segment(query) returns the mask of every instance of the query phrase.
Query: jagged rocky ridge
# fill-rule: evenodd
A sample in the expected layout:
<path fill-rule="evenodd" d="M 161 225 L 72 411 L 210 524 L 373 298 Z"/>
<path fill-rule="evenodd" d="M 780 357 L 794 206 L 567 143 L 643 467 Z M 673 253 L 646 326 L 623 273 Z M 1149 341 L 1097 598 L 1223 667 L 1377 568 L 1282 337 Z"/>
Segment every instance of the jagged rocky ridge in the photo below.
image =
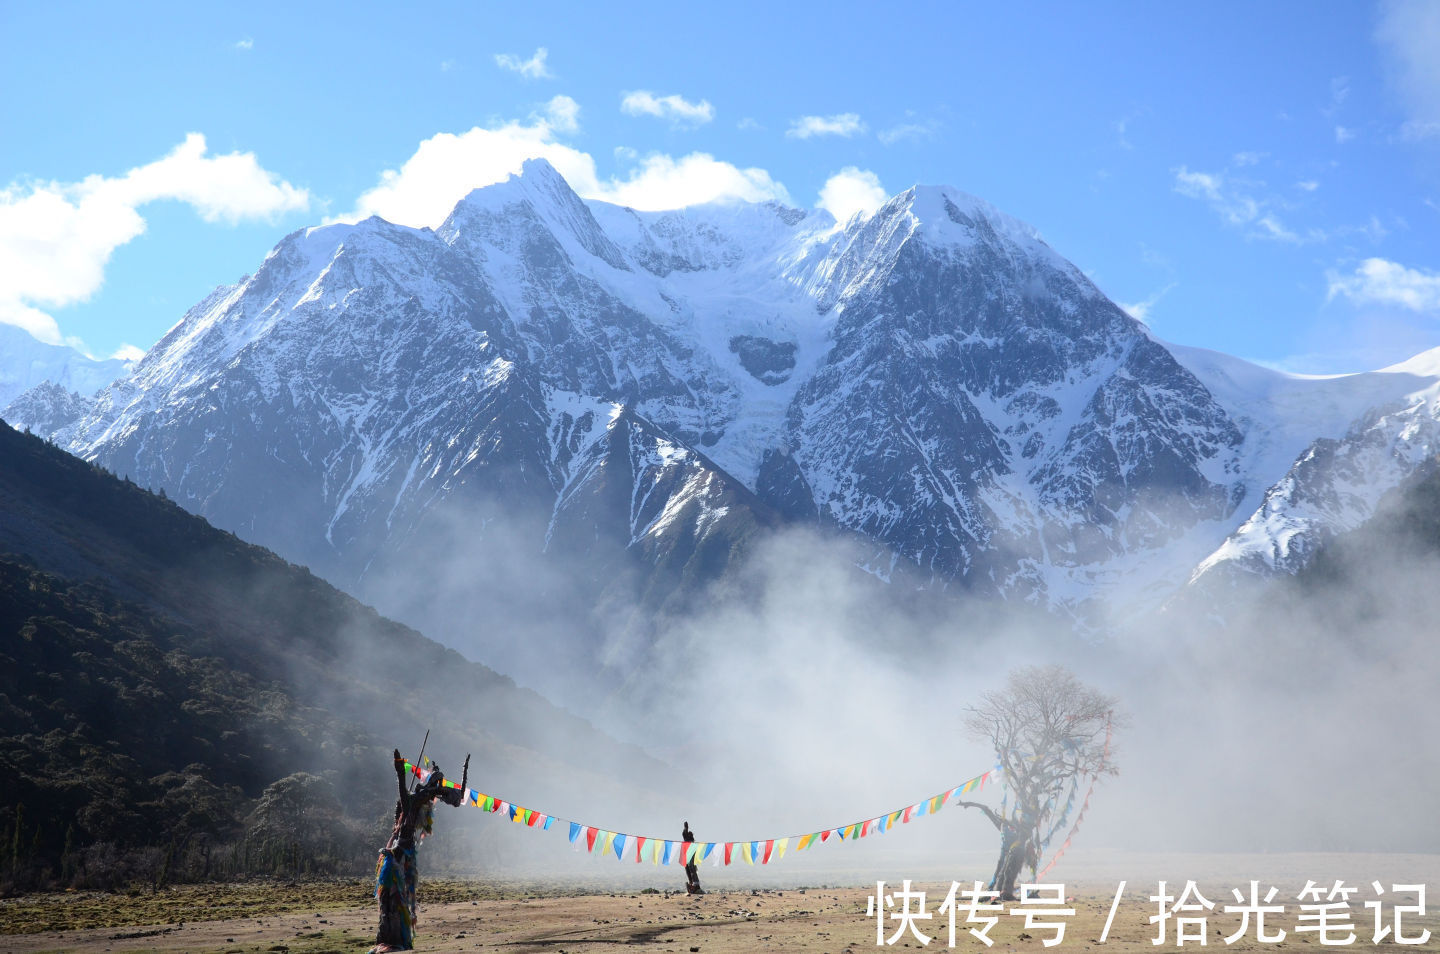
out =
<path fill-rule="evenodd" d="M 865 567 L 879 577 L 1072 609 L 1126 586 L 1177 585 L 1245 521 L 1308 440 L 1341 435 L 1362 396 L 1341 396 L 1329 432 L 1258 414 L 1204 362 L 1182 362 L 1023 224 L 952 188 L 918 187 L 897 195 L 873 216 L 838 229 L 828 215 L 769 204 L 722 204 L 651 213 L 580 200 L 552 168 L 538 159 L 509 181 L 472 192 L 435 231 L 369 220 L 298 231 L 282 241 L 253 275 L 195 305 L 132 371 L 51 432 L 54 440 L 317 572 L 425 630 L 466 646 L 466 620 L 507 609 L 511 637 L 484 654 L 509 671 L 535 673 L 548 647 L 528 620 L 631 606 L 662 607 L 723 576 L 757 533 L 787 523 L 821 524 L 862 541 Z"/>

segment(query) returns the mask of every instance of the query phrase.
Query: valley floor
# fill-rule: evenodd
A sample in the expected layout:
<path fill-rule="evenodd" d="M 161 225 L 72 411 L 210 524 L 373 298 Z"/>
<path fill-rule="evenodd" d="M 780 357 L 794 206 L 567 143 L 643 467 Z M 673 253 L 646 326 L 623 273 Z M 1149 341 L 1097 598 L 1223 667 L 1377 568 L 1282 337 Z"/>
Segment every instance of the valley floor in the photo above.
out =
<path fill-rule="evenodd" d="M 552 885 L 433 880 L 424 882 L 416 951 L 489 951 L 587 954 L 637 945 L 653 951 L 716 954 L 769 951 L 851 953 L 878 947 L 876 924 L 865 912 L 874 887 L 718 889 L 701 897 L 633 892 L 603 894 Z M 225 952 L 231 954 L 316 954 L 367 951 L 377 921 L 367 882 L 343 882 L 180 887 L 153 895 L 40 895 L 0 902 L 0 952 Z M 1156 882 L 1129 882 L 1106 941 L 1099 942 L 1119 882 L 1092 881 L 1066 888 L 1075 914 L 1066 918 L 1061 950 L 1098 949 L 1126 952 L 1153 951 Z M 1239 914 L 1222 914 L 1233 880 L 1209 881 L 1206 872 L 1197 872 L 1204 895 L 1216 905 L 1207 917 L 1209 946 L 1235 951 L 1321 949 L 1317 935 L 1295 933 L 1300 907 L 1289 881 L 1278 881 L 1284 914 L 1267 916 L 1267 927 L 1288 932 L 1281 944 L 1259 944 L 1253 921 L 1246 935 L 1227 947 L 1224 940 L 1241 926 Z M 990 933 L 992 949 L 969 934 L 962 906 L 954 950 L 1041 951 L 1054 929 L 1025 926 L 1025 918 L 1002 915 Z M 945 880 L 911 884 L 926 893 L 924 909 L 932 918 L 915 923 L 931 940 L 926 950 L 950 950 L 946 917 L 938 908 L 950 886 Z M 1427 896 L 1427 917 L 1404 916 L 1405 934 L 1431 930 L 1430 941 L 1407 950 L 1440 951 L 1440 898 Z M 1350 900 L 1357 949 L 1372 947 L 1373 916 L 1362 902 L 1371 896 L 1368 884 Z M 907 932 L 892 946 L 917 950 L 922 945 Z M 1165 949 L 1175 946 L 1174 921 L 1167 926 Z M 901 924 L 893 920 L 886 927 L 887 939 Z M 1172 895 L 1184 884 L 1169 883 Z M 1428 892 L 1440 893 L 1433 880 Z"/>

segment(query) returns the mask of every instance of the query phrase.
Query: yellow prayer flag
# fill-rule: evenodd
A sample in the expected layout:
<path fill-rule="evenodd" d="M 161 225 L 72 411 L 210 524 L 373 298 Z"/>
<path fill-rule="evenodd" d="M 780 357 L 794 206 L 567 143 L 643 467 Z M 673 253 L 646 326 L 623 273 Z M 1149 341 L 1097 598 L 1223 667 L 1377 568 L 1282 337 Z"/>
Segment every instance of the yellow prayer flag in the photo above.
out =
<path fill-rule="evenodd" d="M 783 859 L 785 853 L 790 839 L 787 837 L 775 841 L 776 853 L 776 860 Z"/>

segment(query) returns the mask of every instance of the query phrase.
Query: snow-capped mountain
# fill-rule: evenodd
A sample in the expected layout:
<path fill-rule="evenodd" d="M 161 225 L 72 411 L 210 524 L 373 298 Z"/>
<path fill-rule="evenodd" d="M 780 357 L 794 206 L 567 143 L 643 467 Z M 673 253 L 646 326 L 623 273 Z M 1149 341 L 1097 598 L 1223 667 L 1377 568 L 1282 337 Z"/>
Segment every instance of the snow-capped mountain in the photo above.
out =
<path fill-rule="evenodd" d="M 11 420 L 2 410 L 26 391 L 47 381 L 84 397 L 90 396 L 126 372 L 131 364 L 121 359 L 96 360 L 71 347 L 44 343 L 35 338 L 28 332 L 16 326 L 0 323 L 0 417 Z"/>
<path fill-rule="evenodd" d="M 1323 377 L 1282 374 L 1199 349 L 1174 348 L 1177 354 L 1240 420 L 1247 433 L 1246 469 L 1265 478 L 1251 483 L 1253 488 L 1265 487 L 1258 497 L 1248 497 L 1239 511 L 1245 518 L 1193 571 L 1190 581 L 1212 583 L 1247 575 L 1293 572 L 1303 567 L 1318 548 L 1339 533 L 1354 529 L 1372 517 L 1381 498 L 1400 484 L 1428 472 L 1440 450 L 1440 349 L 1426 352 L 1406 362 L 1375 372 Z"/>
<path fill-rule="evenodd" d="M 949 187 L 915 187 L 841 228 L 825 213 L 743 202 L 648 213 L 578 198 L 554 169 L 537 159 L 508 181 L 472 192 L 437 230 L 404 228 L 376 219 L 304 230 L 284 238 L 253 275 L 200 301 L 133 369 L 53 435 L 55 441 L 317 571 L 407 622 L 462 646 L 474 621 L 518 605 L 503 638 L 489 635 L 485 658 L 518 673 L 537 667 L 528 611 L 577 614 L 624 591 L 649 607 L 725 574 L 755 534 L 791 521 L 838 528 L 870 548 L 864 567 L 877 576 L 1068 607 L 1137 586 L 1177 586 L 1246 519 L 1317 432 L 1272 420 L 1291 393 L 1243 363 L 1175 356 L 1025 225 Z M 1340 385 L 1333 402 L 1338 437 L 1369 386 Z"/>
<path fill-rule="evenodd" d="M 30 431 L 40 434 L 51 434 L 79 420 L 92 406 L 91 400 L 52 381 L 46 380 L 28 389 L 0 410 L 0 417 L 16 429 Z"/>

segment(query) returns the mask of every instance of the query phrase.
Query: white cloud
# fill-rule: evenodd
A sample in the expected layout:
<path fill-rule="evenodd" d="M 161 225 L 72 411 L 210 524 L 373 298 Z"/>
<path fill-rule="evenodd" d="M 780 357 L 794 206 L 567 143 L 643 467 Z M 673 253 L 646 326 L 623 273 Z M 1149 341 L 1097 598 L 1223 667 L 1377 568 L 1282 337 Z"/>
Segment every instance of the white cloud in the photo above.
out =
<path fill-rule="evenodd" d="M 563 95 L 557 95 L 547 103 L 544 111 L 545 119 L 550 128 L 560 133 L 573 133 L 579 130 L 578 119 L 580 108 L 577 102 L 569 96 Z"/>
<path fill-rule="evenodd" d="M 1230 225 L 1245 228 L 1249 237 L 1295 243 L 1324 240 L 1324 234 L 1313 229 L 1303 237 L 1285 225 L 1274 210 L 1275 206 L 1284 204 L 1274 197 L 1258 198 L 1251 194 L 1252 188 L 1263 187 L 1265 183 L 1237 181 L 1222 173 L 1193 172 L 1183 166 L 1175 171 L 1175 191 L 1188 197 L 1204 201 Z"/>
<path fill-rule="evenodd" d="M 1302 240 L 1298 234 L 1284 226 L 1279 220 L 1272 215 L 1268 214 L 1257 219 L 1255 224 L 1262 229 L 1265 236 L 1276 240 L 1294 243 L 1298 243 Z"/>
<path fill-rule="evenodd" d="M 672 209 L 706 202 L 736 199 L 749 202 L 775 201 L 790 204 L 790 197 L 783 185 L 773 179 L 767 171 L 757 168 L 742 169 L 704 153 L 696 152 L 678 159 L 662 154 L 649 155 L 623 180 L 612 178 L 580 193 L 585 196 L 644 210 Z"/>
<path fill-rule="evenodd" d="M 648 90 L 638 90 L 624 94 L 621 104 L 622 112 L 634 116 L 652 116 L 666 120 L 676 126 L 697 126 L 710 122 L 714 116 L 714 107 L 706 100 L 691 102 L 676 94 L 658 97 Z"/>
<path fill-rule="evenodd" d="M 499 182 L 520 171 L 525 159 L 546 158 L 579 195 L 647 210 L 677 208 L 700 203 L 728 199 L 790 202 L 788 191 L 761 168 L 740 168 L 699 151 L 677 159 L 661 153 L 642 157 L 622 147 L 613 153 L 618 161 L 635 163 L 625 175 L 601 180 L 592 156 L 560 141 L 557 136 L 570 128 L 563 120 L 570 118 L 579 107 L 555 106 L 555 100 L 544 115 L 532 116 L 528 124 L 512 122 L 489 128 L 476 127 L 462 134 L 441 133 L 421 142 L 416 151 L 398 170 L 383 171 L 379 183 L 359 197 L 353 212 L 328 221 L 357 221 L 373 213 L 393 222 L 418 227 L 434 227 L 443 222 L 458 201 L 474 189 Z"/>
<path fill-rule="evenodd" d="M 45 343 L 59 345 L 67 342 L 53 316 L 48 313 L 25 304 L 17 298 L 10 298 L 0 293 L 0 324 L 12 325 L 23 329 L 39 340 Z"/>
<path fill-rule="evenodd" d="M 1111 127 L 1115 130 L 1117 137 L 1117 145 L 1121 148 L 1127 150 L 1133 150 L 1133 145 L 1127 137 L 1127 128 L 1130 121 L 1130 117 L 1125 117 L 1113 122 Z"/>
<path fill-rule="evenodd" d="M 829 211 L 838 223 L 843 225 L 855 214 L 871 215 L 887 201 L 888 195 L 875 172 L 850 166 L 829 177 L 820 191 L 817 207 Z"/>
<path fill-rule="evenodd" d="M 1252 198 L 1237 191 L 1228 184 L 1223 174 L 1216 173 L 1192 172 L 1183 166 L 1176 170 L 1175 190 L 1184 196 L 1205 200 L 1231 224 L 1240 225 L 1254 221 L 1259 215 L 1259 204 Z"/>
<path fill-rule="evenodd" d="M 248 37 L 238 41 L 233 44 L 234 48 L 241 51 L 248 51 L 253 49 L 254 45 L 253 39 Z"/>
<path fill-rule="evenodd" d="M 1189 172 L 1188 167 L 1182 166 L 1176 173 L 1176 190 L 1182 194 L 1194 198 L 1203 198 L 1213 201 L 1218 201 L 1220 197 L 1220 177 L 1217 175 L 1199 172 Z"/>
<path fill-rule="evenodd" d="M 1175 171 L 1175 192 L 1203 201 L 1229 225 L 1243 229 L 1247 237 L 1298 245 L 1318 243 L 1358 236 L 1378 244 L 1389 232 L 1375 215 L 1371 215 L 1363 225 L 1341 224 L 1295 229 L 1282 220 L 1282 214 L 1306 207 L 1293 197 L 1271 192 L 1263 181 L 1248 180 L 1223 173 L 1193 172 L 1183 166 Z M 1317 180 L 1303 180 L 1295 183 L 1293 188 L 1312 193 L 1321 186 Z"/>
<path fill-rule="evenodd" d="M 1264 157 L 1263 153 L 1251 151 L 1244 151 L 1235 154 L 1232 160 L 1235 166 L 1241 167 L 1257 165 Z"/>
<path fill-rule="evenodd" d="M 132 170 L 122 179 L 106 180 L 91 176 L 79 186 L 93 195 L 113 188 L 122 200 L 133 206 L 160 199 L 175 199 L 191 204 L 205 221 L 235 224 L 246 219 L 269 219 L 283 213 L 308 209 L 309 193 L 281 180 L 260 166 L 253 153 L 235 153 L 208 157 L 205 136 L 191 132 L 182 144 L 163 159 Z"/>
<path fill-rule="evenodd" d="M 120 347 L 109 356 L 113 359 L 117 359 L 132 362 L 137 361 L 145 355 L 145 350 L 128 343 L 123 343 Z"/>
<path fill-rule="evenodd" d="M 933 136 L 936 130 L 936 125 L 933 121 L 924 123 L 902 123 L 877 133 L 877 138 L 883 145 L 890 146 L 905 139 L 918 142 Z"/>
<path fill-rule="evenodd" d="M 522 60 L 516 55 L 508 54 L 496 54 L 494 58 L 495 62 L 499 67 L 519 74 L 528 79 L 552 78 L 553 76 L 546 64 L 548 50 L 544 47 L 538 47 L 533 56 L 527 60 Z"/>
<path fill-rule="evenodd" d="M 309 207 L 309 194 L 262 168 L 252 152 L 209 156 L 204 136 L 193 132 L 167 156 L 115 178 L 93 175 L 77 183 L 44 182 L 14 183 L 0 190 L 0 271 L 7 279 L 0 291 L 0 320 L 26 328 L 43 340 L 59 344 L 61 337 L 53 318 L 34 306 L 58 307 L 89 299 L 103 285 L 104 271 L 113 251 L 143 233 L 147 224 L 138 210 L 152 201 L 175 200 L 190 204 L 205 222 L 234 224 L 244 220 L 267 219 Z"/>
<path fill-rule="evenodd" d="M 1137 320 L 1148 325 L 1155 305 L 1171 290 L 1176 287 L 1176 283 L 1172 282 L 1143 301 L 1129 304 L 1118 302 L 1119 307 Z"/>
<path fill-rule="evenodd" d="M 1334 131 L 1335 139 L 1338 144 L 1343 144 L 1356 138 L 1356 130 L 1339 125 L 1336 125 Z"/>
<path fill-rule="evenodd" d="M 1413 311 L 1440 313 L 1440 273 L 1411 268 L 1379 258 L 1370 258 L 1363 261 L 1351 275 L 1343 276 L 1333 271 L 1328 273 L 1328 298 L 1344 295 L 1356 303 L 1403 307 Z"/>
<path fill-rule="evenodd" d="M 864 133 L 867 127 L 857 113 L 845 113 L 829 116 L 803 116 L 792 121 L 785 135 L 790 138 L 807 139 L 818 136 L 833 135 L 848 137 Z"/>
<path fill-rule="evenodd" d="M 355 221 L 375 214 L 389 221 L 415 227 L 435 227 L 442 223 L 457 202 L 473 189 L 498 182 L 519 171 L 526 158 L 545 158 L 578 190 L 596 187 L 598 179 L 593 159 L 589 155 L 557 141 L 554 134 L 564 131 L 545 116 L 536 116 L 528 126 L 514 121 L 495 128 L 476 127 L 462 134 L 440 133 L 421 142 L 413 155 L 397 170 L 384 170 L 377 185 L 360 196 L 353 212 L 326 221 Z"/>
<path fill-rule="evenodd" d="M 1342 234 L 1358 234 L 1368 239 L 1376 245 L 1390 233 L 1373 213 L 1365 225 L 1347 227 L 1341 230 Z M 1403 226 L 1403 219 L 1401 225 Z"/>
<path fill-rule="evenodd" d="M 1349 78 L 1345 76 L 1333 77 L 1330 84 L 1331 92 L 1331 98 L 1328 107 L 1322 110 L 1323 115 L 1332 116 L 1339 112 L 1341 107 L 1350 94 Z"/>
<path fill-rule="evenodd" d="M 1402 135 L 1409 139 L 1424 139 L 1440 136 L 1440 57 L 1435 54 L 1440 48 L 1440 5 L 1428 0 L 1394 0 L 1386 4 L 1376 31 L 1376 38 L 1386 54 L 1386 64 L 1394 85 L 1410 116 L 1402 130 Z"/>

